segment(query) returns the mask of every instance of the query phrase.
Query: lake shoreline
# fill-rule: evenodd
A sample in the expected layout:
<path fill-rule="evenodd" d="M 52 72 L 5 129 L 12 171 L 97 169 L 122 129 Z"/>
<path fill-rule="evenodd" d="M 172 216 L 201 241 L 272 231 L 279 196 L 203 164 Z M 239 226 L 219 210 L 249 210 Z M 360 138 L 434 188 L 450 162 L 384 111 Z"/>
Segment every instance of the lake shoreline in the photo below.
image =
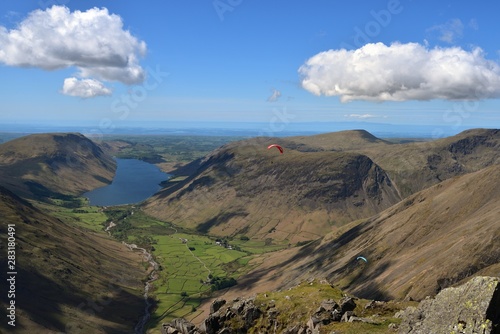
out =
<path fill-rule="evenodd" d="M 160 184 L 168 179 L 172 176 L 164 172 L 156 165 L 136 159 L 127 159 L 115 158 L 117 164 L 117 168 L 112 183 L 85 193 L 81 195 L 88 199 L 90 205 L 105 206 L 136 204 L 145 200 L 150 197 L 162 188 Z"/>

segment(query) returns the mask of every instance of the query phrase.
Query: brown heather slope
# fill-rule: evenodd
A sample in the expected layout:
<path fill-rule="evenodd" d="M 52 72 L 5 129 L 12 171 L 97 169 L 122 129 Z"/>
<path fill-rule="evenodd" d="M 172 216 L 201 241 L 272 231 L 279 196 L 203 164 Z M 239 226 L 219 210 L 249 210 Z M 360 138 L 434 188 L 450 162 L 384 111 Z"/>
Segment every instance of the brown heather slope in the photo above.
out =
<path fill-rule="evenodd" d="M 403 197 L 407 196 L 455 176 L 473 172 L 500 162 L 500 129 L 471 129 L 450 137 L 423 142 L 393 144 L 377 138 L 363 130 L 344 131 L 304 137 L 290 137 L 285 140 L 303 150 L 318 151 L 348 151 L 367 155 L 387 173 L 400 191 Z"/>
<path fill-rule="evenodd" d="M 0 186 L 0 250 L 2 254 L 0 258 L 1 281 L 6 283 L 7 275 L 7 252 L 8 224 L 15 224 L 15 273 L 15 298 L 8 298 L 7 290 L 3 289 L 0 298 L 0 332 L 21 333 L 130 333 L 144 310 L 143 287 L 141 281 L 146 275 L 139 254 L 131 252 L 123 245 L 106 237 L 70 226 L 59 220 L 45 214 L 4 188 Z M 16 328 L 7 325 L 6 308 L 10 300 L 14 300 L 16 308 Z M 2 287 L 8 286 L 3 282 Z"/>
<path fill-rule="evenodd" d="M 75 133 L 59 133 L 55 134 L 35 134 L 15 139 L 0 145 L 0 184 L 19 195 L 26 197 L 48 197 L 60 194 L 69 195 L 78 195 L 84 192 L 110 183 L 114 175 L 116 164 L 112 157 L 104 152 L 99 146 L 81 134 Z"/>
<path fill-rule="evenodd" d="M 494 165 L 479 171 L 453 178 L 410 196 L 396 205 L 370 218 L 357 223 L 341 234 L 331 234 L 308 245 L 265 255 L 251 263 L 258 266 L 239 281 L 239 285 L 229 290 L 223 298 L 232 298 L 239 295 L 246 296 L 262 291 L 290 287 L 307 278 L 327 278 L 331 283 L 360 297 L 384 299 L 405 298 L 422 299 L 428 295 L 433 295 L 442 289 L 476 275 L 487 275 L 498 276 L 500 269 L 500 165 Z M 357 260 L 357 256 L 364 256 L 369 261 Z"/>
<path fill-rule="evenodd" d="M 281 243 L 295 243 L 299 241 L 317 239 L 332 230 L 332 226 L 338 227 L 350 221 L 364 217 L 368 217 L 389 207 L 400 200 L 398 192 L 385 172 L 364 155 L 346 152 L 301 152 L 287 148 L 285 154 L 280 154 L 277 149 L 266 150 L 271 139 L 257 138 L 229 144 L 215 151 L 204 159 L 185 167 L 197 170 L 190 177 L 177 183 L 173 182 L 146 202 L 144 208 L 147 213 L 177 225 L 220 236 L 245 236 L 261 240 L 269 239 Z"/>
<path fill-rule="evenodd" d="M 495 164 L 500 164 L 500 129 L 474 129 L 462 132 L 454 136 L 427 142 L 394 145 L 377 150 L 370 149 L 363 151 L 386 171 L 398 186 L 403 196 L 407 196 L 455 176 L 473 172 Z"/>
<path fill-rule="evenodd" d="M 342 131 L 321 134 L 308 136 L 297 136 L 284 138 L 286 141 L 302 147 L 308 147 L 309 149 L 331 151 L 363 150 L 369 148 L 376 148 L 393 145 L 392 143 L 376 137 L 365 130 L 348 130 Z"/>

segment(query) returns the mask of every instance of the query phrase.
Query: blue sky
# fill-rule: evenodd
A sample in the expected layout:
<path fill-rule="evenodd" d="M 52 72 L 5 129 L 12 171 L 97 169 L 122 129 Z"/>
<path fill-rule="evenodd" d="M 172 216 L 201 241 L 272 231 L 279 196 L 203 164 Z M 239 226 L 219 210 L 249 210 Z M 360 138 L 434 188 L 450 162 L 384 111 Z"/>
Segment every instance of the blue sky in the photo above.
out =
<path fill-rule="evenodd" d="M 342 1 L 323 0 L 309 1 L 220 0 L 198 1 L 92 1 L 58 0 L 21 1 L 5 0 L 0 4 L 0 41 L 1 123 L 29 124 L 47 122 L 54 125 L 89 125 L 104 133 L 111 133 L 120 127 L 150 125 L 171 127 L 184 121 L 221 127 L 223 122 L 260 122 L 277 131 L 301 122 L 339 123 L 343 122 L 376 123 L 422 125 L 451 131 L 471 127 L 498 127 L 500 123 L 500 45 L 498 41 L 500 4 L 494 1 L 428 1 L 424 0 Z"/>

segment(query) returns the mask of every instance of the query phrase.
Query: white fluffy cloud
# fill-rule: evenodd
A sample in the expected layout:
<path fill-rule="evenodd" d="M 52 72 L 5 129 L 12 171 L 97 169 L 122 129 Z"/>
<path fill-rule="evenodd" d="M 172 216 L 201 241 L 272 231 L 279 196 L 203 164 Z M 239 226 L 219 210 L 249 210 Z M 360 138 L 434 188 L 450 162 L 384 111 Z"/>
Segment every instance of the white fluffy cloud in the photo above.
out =
<path fill-rule="evenodd" d="M 78 76 L 85 78 L 93 78 L 106 81 L 117 81 L 126 84 L 137 84 L 142 82 L 145 77 L 144 71 L 140 65 L 138 59 L 146 54 L 146 44 L 130 34 L 130 31 L 124 30 L 121 16 L 110 14 L 106 8 L 93 8 L 83 12 L 79 11 L 72 12 L 65 6 L 54 6 L 45 10 L 36 10 L 32 12 L 14 29 L 8 30 L 0 25 L 0 63 L 10 66 L 23 67 L 33 67 L 50 70 L 72 67 L 78 68 Z"/>
<path fill-rule="evenodd" d="M 92 79 L 79 79 L 72 77 L 64 80 L 62 92 L 63 94 L 71 96 L 75 96 L 85 98 L 89 98 L 99 96 L 111 95 L 112 91 L 104 86 L 102 82 Z"/>
<path fill-rule="evenodd" d="M 473 100 L 500 97 L 500 67 L 498 63 L 485 59 L 483 51 L 479 48 L 468 51 L 455 47 L 430 49 L 417 43 L 394 43 L 389 46 L 379 43 L 366 45 L 356 50 L 329 50 L 315 55 L 299 68 L 302 87 L 316 95 L 339 96 L 342 102 L 357 100 L 382 101 L 427 100 L 437 99 L 454 100 Z"/>

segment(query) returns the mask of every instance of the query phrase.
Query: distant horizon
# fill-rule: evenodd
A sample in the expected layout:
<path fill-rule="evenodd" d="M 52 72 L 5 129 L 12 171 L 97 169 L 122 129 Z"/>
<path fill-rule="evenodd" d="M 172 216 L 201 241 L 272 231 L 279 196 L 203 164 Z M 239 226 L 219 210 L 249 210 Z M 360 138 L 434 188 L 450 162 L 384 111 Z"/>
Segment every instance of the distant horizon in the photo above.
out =
<path fill-rule="evenodd" d="M 436 137 L 458 133 L 463 129 L 488 127 L 500 123 L 500 49 L 495 32 L 500 30 L 500 22 L 494 14 L 496 5 L 481 6 L 468 2 L 440 2 L 401 0 L 381 0 L 350 2 L 317 1 L 313 3 L 298 1 L 257 2 L 253 1 L 166 1 L 150 3 L 115 1 L 46 1 L 25 2 L 6 0 L 0 3 L 0 76 L 2 80 L 0 122 L 6 124 L 47 125 L 89 128 L 99 136 L 136 128 L 179 128 L 197 126 L 230 130 L 236 124 L 246 131 L 271 133 L 281 136 L 285 133 L 334 131 L 352 122 L 349 128 L 364 128 L 370 131 Z"/>
<path fill-rule="evenodd" d="M 149 123 L 145 122 L 141 124 L 133 123 L 124 124 L 119 127 L 115 127 L 105 132 L 102 131 L 91 122 L 83 122 L 79 124 L 51 124 L 51 122 L 25 123 L 0 123 L 0 133 L 25 134 L 60 132 L 78 132 L 91 137 L 104 137 L 126 135 L 192 135 L 250 137 L 264 136 L 271 137 L 282 137 L 298 135 L 309 135 L 350 130 L 364 130 L 379 138 L 419 138 L 436 139 L 455 135 L 466 130 L 479 128 L 492 129 L 497 127 L 470 127 L 462 126 L 448 127 L 437 125 L 420 125 L 365 122 L 297 122 L 290 123 L 279 126 L 264 122 L 181 122 Z"/>

